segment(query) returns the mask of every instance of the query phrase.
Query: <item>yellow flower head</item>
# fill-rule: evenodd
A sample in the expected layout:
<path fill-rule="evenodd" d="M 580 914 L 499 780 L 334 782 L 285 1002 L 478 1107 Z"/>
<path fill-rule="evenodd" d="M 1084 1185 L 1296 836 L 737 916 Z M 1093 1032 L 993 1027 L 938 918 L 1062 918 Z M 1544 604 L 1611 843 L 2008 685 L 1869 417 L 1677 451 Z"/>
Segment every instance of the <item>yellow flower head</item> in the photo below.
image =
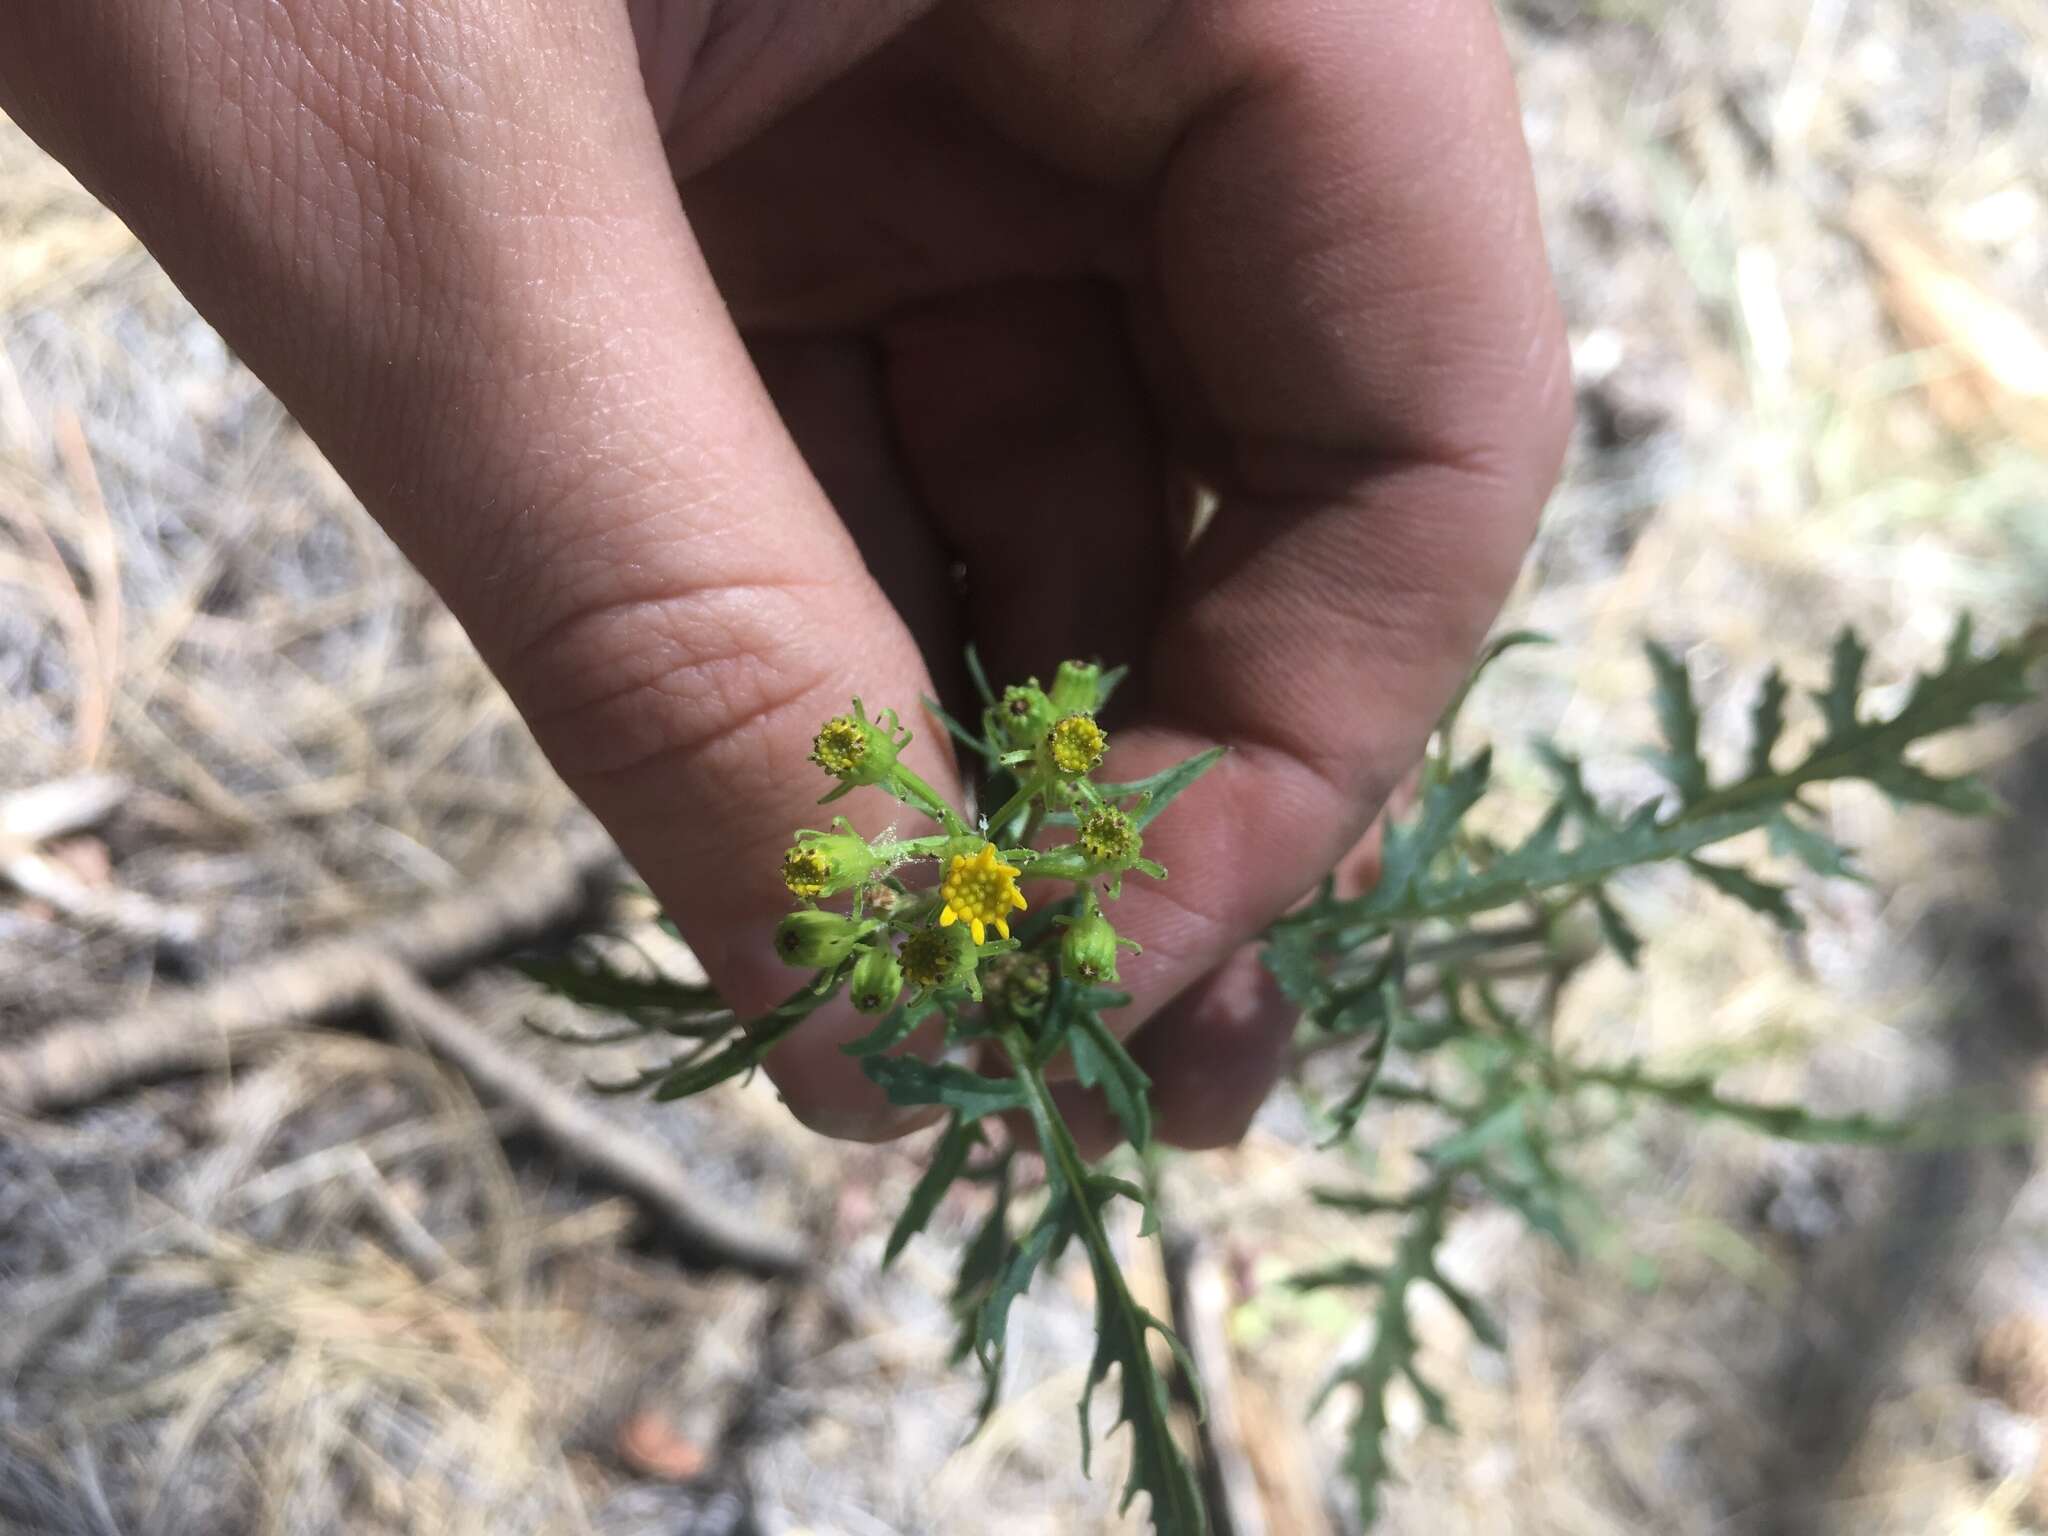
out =
<path fill-rule="evenodd" d="M 1052 727 L 1047 740 L 1054 768 L 1064 776 L 1077 777 L 1090 771 L 1100 763 L 1106 750 L 1107 736 L 1091 716 L 1075 713 L 1062 718 Z"/>
<path fill-rule="evenodd" d="M 796 897 L 815 898 L 824 895 L 833 873 L 830 862 L 821 852 L 814 848 L 797 847 L 789 850 L 785 858 L 782 874 L 788 888 Z"/>
<path fill-rule="evenodd" d="M 985 843 L 977 855 L 956 854 L 940 887 L 945 904 L 938 919 L 942 928 L 966 921 L 977 946 L 985 941 L 986 926 L 992 924 L 1002 938 L 1009 939 L 1008 911 L 1026 909 L 1026 902 L 1015 885 L 1020 869 L 998 862 L 995 846 Z"/>
<path fill-rule="evenodd" d="M 1090 812 L 1080 823 L 1076 839 L 1085 853 L 1095 864 L 1105 867 L 1127 867 L 1135 860 L 1142 845 L 1141 837 L 1128 815 L 1114 806 L 1102 805 Z"/>
<path fill-rule="evenodd" d="M 829 774 L 839 779 L 849 779 L 858 774 L 864 763 L 869 746 L 868 733 L 861 722 L 850 716 L 837 716 L 827 721 L 815 737 L 812 759 Z"/>

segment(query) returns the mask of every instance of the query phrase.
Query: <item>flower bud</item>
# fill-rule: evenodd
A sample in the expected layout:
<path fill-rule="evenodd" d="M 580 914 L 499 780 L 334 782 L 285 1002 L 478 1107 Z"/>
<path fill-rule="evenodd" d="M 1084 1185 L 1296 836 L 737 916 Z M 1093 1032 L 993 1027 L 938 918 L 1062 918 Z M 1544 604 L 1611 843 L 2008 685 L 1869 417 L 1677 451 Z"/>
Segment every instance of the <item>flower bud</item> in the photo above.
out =
<path fill-rule="evenodd" d="M 1142 837 L 1128 814 L 1114 805 L 1097 805 L 1082 818 L 1077 833 L 1077 842 L 1096 870 L 1104 872 L 1128 869 L 1137 861 L 1142 847 Z"/>
<path fill-rule="evenodd" d="M 1071 779 L 1083 776 L 1099 765 L 1106 750 L 1108 737 L 1091 716 L 1084 713 L 1072 713 L 1058 720 L 1048 732 L 1042 745 L 1041 758 L 1044 765 L 1060 778 Z"/>
<path fill-rule="evenodd" d="M 782 871 L 786 886 L 798 897 L 813 899 L 838 894 L 864 883 L 879 862 L 866 841 L 851 830 L 828 833 L 805 830 L 798 833 L 798 843 L 787 851 Z"/>
<path fill-rule="evenodd" d="M 1000 700 L 988 713 L 991 733 L 1012 751 L 1027 749 L 1039 742 L 1058 717 L 1058 712 L 1035 681 L 1006 688 Z"/>
<path fill-rule="evenodd" d="M 1049 697 L 1053 715 L 1060 716 L 1076 713 L 1093 714 L 1100 704 L 1101 666 L 1073 659 L 1060 663 Z"/>
<path fill-rule="evenodd" d="M 1067 924 L 1061 947 L 1061 970 L 1068 979 L 1088 984 L 1114 983 L 1118 980 L 1117 959 L 1119 947 L 1137 950 L 1135 941 L 1120 939 L 1111 923 L 1097 911 L 1075 919 Z"/>
<path fill-rule="evenodd" d="M 904 972 L 896 956 L 883 943 L 867 950 L 855 964 L 850 981 L 850 999 L 858 1012 L 873 1015 L 885 1014 L 895 1003 L 904 985 Z"/>
<path fill-rule="evenodd" d="M 1029 1022 L 1042 1016 L 1051 985 L 1051 966 L 1045 958 L 1035 953 L 1016 951 L 997 955 L 982 968 L 987 1001 L 1017 1020 Z"/>
<path fill-rule="evenodd" d="M 908 983 L 922 991 L 931 992 L 955 984 L 969 981 L 975 971 L 977 956 L 976 948 L 964 926 L 921 928 L 908 937 L 902 946 L 900 959 L 903 976 Z"/>
<path fill-rule="evenodd" d="M 895 768 L 899 744 L 891 735 L 868 721 L 857 697 L 852 712 L 826 721 L 815 737 L 811 759 L 831 776 L 850 786 L 879 783 Z"/>
<path fill-rule="evenodd" d="M 840 914 L 813 910 L 788 913 L 777 926 L 774 942 L 777 954 L 789 965 L 817 969 L 835 968 L 852 950 L 857 942 L 873 925 Z"/>

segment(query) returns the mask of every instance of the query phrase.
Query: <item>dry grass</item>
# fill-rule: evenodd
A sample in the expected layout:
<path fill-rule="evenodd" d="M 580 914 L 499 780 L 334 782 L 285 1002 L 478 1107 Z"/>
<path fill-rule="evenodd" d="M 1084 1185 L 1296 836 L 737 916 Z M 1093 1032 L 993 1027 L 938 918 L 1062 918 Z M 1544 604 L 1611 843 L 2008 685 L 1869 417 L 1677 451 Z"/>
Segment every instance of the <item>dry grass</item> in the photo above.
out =
<path fill-rule="evenodd" d="M 720 1192 L 827 1231 L 838 1258 L 818 1287 L 791 1295 L 678 1273 L 633 1251 L 618 1208 L 503 1154 L 459 1089 L 411 1053 L 309 1036 L 246 1076 L 161 1087 L 59 1122 L 0 1125 L 0 1523 L 34 1531 L 1109 1531 L 1116 1453 L 1084 1485 L 1072 1469 L 1071 1392 L 1086 1352 L 1087 1298 L 1062 1285 L 1020 1311 L 1011 1399 L 981 1441 L 956 1444 L 976 1387 L 947 1368 L 942 1251 L 919 1244 L 887 1280 L 873 1266 L 912 1159 L 808 1141 L 759 1090 L 648 1118 Z M 1637 642 L 1647 630 L 1690 647 L 1717 751 L 1738 740 L 1744 690 L 1779 656 L 1813 679 L 1833 628 L 1859 623 L 1885 676 L 1928 658 L 1959 607 L 2001 630 L 2043 610 L 2047 584 L 2048 15 L 2032 0 L 1953 8 L 1896 0 L 1518 1 L 1508 17 L 1581 379 L 1582 431 L 1513 613 L 1564 642 L 1513 656 L 1477 706 L 1504 741 L 1551 730 L 1593 753 L 1604 788 L 1641 788 L 1641 769 L 1601 750 L 1650 730 Z M 92 929 L 28 901 L 0 900 L 0 1036 L 123 1002 L 478 872 L 507 834 L 556 825 L 571 809 L 456 630 L 283 417 L 112 222 L 10 130 L 0 132 L 0 792 L 96 767 L 136 785 L 109 825 L 56 851 L 80 879 L 208 918 L 190 944 Z M 1417 1319 L 1466 1432 L 1449 1442 L 1400 1404 L 1391 1531 L 1726 1532 L 1760 1529 L 1783 1372 L 1846 1237 L 1886 1231 L 1904 1178 L 1875 1158 L 1777 1150 L 1644 1117 L 1588 1162 L 1613 1229 L 1575 1269 L 1491 1214 L 1456 1229 L 1455 1265 L 1510 1323 L 1510 1358 L 1475 1353 L 1451 1317 Z M 1796 948 L 1685 882 L 1646 878 L 1625 894 L 1653 946 L 1642 974 L 1599 964 L 1568 995 L 1558 1028 L 1580 1047 L 1677 1065 L 1739 1060 L 1747 1091 L 1882 1108 L 1924 1099 L 1954 1070 L 1941 1022 L 1970 980 L 1915 936 L 1985 879 L 1971 848 L 1846 791 L 1824 809 L 1879 877 L 1868 889 L 1797 880 L 1813 929 Z M 1304 1183 L 1397 1177 L 1416 1128 L 1387 1114 L 1368 1154 L 1308 1153 L 1300 1106 L 1283 1094 L 1243 1149 L 1170 1168 L 1173 1219 L 1218 1244 L 1242 1289 L 1232 1322 L 1277 1534 L 1326 1530 L 1339 1424 L 1292 1432 L 1332 1354 L 1363 1342 L 1344 1305 L 1251 1283 L 1371 1239 L 1298 1199 Z M 2043 1311 L 2042 1191 L 2030 1183 L 1905 1343 L 1859 1448 L 1823 1493 L 1815 1527 L 1904 1532 L 2032 1530 L 2038 1425 L 1970 1384 L 1968 1337 L 1979 1312 Z M 620 1461 L 619 1425 L 638 1412 L 708 1453 L 709 1474 L 677 1488 Z M 1958 741 L 1952 766 L 1999 763 L 2025 736 L 2021 725 Z M 503 1016 L 525 1000 L 487 986 L 471 1004 Z"/>

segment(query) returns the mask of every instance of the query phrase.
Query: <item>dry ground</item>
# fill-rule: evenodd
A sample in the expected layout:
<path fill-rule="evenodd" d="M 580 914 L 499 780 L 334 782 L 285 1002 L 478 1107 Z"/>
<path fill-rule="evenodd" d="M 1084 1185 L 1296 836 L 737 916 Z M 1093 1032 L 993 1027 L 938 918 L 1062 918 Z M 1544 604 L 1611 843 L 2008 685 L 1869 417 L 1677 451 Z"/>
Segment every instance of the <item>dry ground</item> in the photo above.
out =
<path fill-rule="evenodd" d="M 670 1111 L 618 1108 L 671 1143 L 716 1197 L 831 1240 L 836 1261 L 802 1289 L 686 1270 L 635 1240 L 634 1212 L 517 1139 L 507 1149 L 462 1083 L 412 1048 L 344 1029 L 293 1036 L 213 1070 L 48 1118 L 0 1120 L 0 1527 L 28 1532 L 1111 1532 L 1116 1454 L 1078 1478 L 1070 1407 L 1088 1343 L 1085 1280 L 1069 1275 L 1023 1309 L 1010 1400 L 980 1440 L 959 1445 L 975 1386 L 946 1365 L 945 1252 L 923 1244 L 885 1281 L 874 1262 L 918 1149 L 844 1149 L 806 1137 L 756 1088 Z M 1606 789 L 1642 784 L 1617 746 L 1648 731 L 1640 636 L 1687 645 L 1723 749 L 1768 656 L 1815 677 L 1833 628 L 1862 625 L 1885 677 L 1930 658 L 1959 607 L 2002 633 L 2048 606 L 2048 12 L 2035 0 L 1961 6 L 1896 0 L 1523 0 L 1507 15 L 1582 385 L 1579 441 L 1512 614 L 1564 642 L 1507 662 L 1479 706 L 1503 742 L 1552 731 L 1595 757 Z M 0 124 L 0 795 L 94 769 L 131 784 L 111 820 L 50 850 L 57 890 L 0 897 L 0 1045 L 72 1016 L 119 1016 L 165 991 L 481 876 L 507 847 L 578 820 L 460 636 L 284 417 L 106 214 Z M 2039 1413 L 2048 1409 L 2048 1197 L 2023 1146 L 1906 1158 L 1786 1151 L 1648 1116 L 1588 1160 L 1613 1227 L 1576 1268 L 1487 1213 L 1456 1230 L 1457 1263 L 1512 1325 L 1507 1359 L 1472 1350 L 1448 1318 L 1420 1318 L 1466 1432 L 1450 1441 L 1397 1414 L 1405 1472 L 1382 1528 L 1407 1533 L 2036 1530 L 2048 1516 Z M 1827 806 L 1840 833 L 1870 850 L 1871 886 L 1798 882 L 1812 931 L 1792 948 L 1730 903 L 1657 877 L 1627 891 L 1653 957 L 1639 976 L 1601 962 L 1567 996 L 1559 1027 L 1578 1045 L 1680 1065 L 1736 1059 L 1752 1092 L 1882 1109 L 1985 1082 L 2030 1104 L 2040 1040 L 2048 766 L 2021 721 L 1957 742 L 1950 763 L 2003 768 L 2022 814 L 1987 841 L 1845 792 Z M 1345 1161 L 1305 1151 L 1300 1107 L 1283 1093 L 1242 1148 L 1167 1169 L 1174 1225 L 1223 1261 L 1244 1416 L 1276 1534 L 1344 1529 L 1333 1415 L 1296 1429 L 1327 1360 L 1360 1340 L 1355 1316 L 1258 1283 L 1358 1236 L 1298 1196 Z M 511 981 L 480 978 L 457 993 L 469 1013 L 504 1025 L 534 1002 Z M 1380 1163 L 1397 1161 L 1407 1131 L 1393 1115 L 1376 1132 Z"/>

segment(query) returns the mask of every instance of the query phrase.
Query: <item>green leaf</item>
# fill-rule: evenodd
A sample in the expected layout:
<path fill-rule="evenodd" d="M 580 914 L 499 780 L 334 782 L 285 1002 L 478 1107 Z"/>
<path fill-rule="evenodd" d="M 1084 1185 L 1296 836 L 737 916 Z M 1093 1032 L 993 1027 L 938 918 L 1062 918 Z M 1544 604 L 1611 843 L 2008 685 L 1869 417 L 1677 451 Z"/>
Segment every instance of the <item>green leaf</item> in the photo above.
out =
<path fill-rule="evenodd" d="M 1974 776 L 1939 778 L 1904 761 L 1886 765 L 1870 774 L 1871 781 L 1895 801 L 1931 805 L 1958 815 L 1981 816 L 1998 814 L 2003 808 L 2000 798 Z"/>
<path fill-rule="evenodd" d="M 1497 1351 L 1503 1351 L 1507 1348 L 1505 1334 L 1490 1312 L 1468 1293 L 1445 1277 L 1432 1258 L 1427 1277 L 1429 1281 L 1459 1313 L 1476 1338 L 1484 1345 Z"/>
<path fill-rule="evenodd" d="M 945 1194 L 965 1166 L 974 1147 L 985 1144 L 977 1125 L 956 1115 L 933 1148 L 931 1162 L 910 1195 L 887 1240 L 881 1264 L 885 1270 L 892 1264 L 912 1237 L 924 1229 Z"/>
<path fill-rule="evenodd" d="M 1095 1011 L 1083 1009 L 1077 1013 L 1067 1044 L 1077 1077 L 1084 1087 L 1099 1090 L 1133 1147 L 1142 1152 L 1151 1140 L 1150 1080 Z"/>
<path fill-rule="evenodd" d="M 1462 1130 L 1442 1139 L 1425 1149 L 1425 1155 L 1437 1168 L 1452 1168 L 1473 1162 L 1490 1150 L 1527 1134 L 1527 1119 L 1530 1103 L 1522 1097 L 1513 1097 L 1489 1107 Z"/>
<path fill-rule="evenodd" d="M 1594 885 L 1589 890 L 1598 924 L 1605 940 L 1630 969 L 1638 968 L 1642 944 L 1641 939 L 1619 908 L 1613 903 L 1604 886 Z"/>
<path fill-rule="evenodd" d="M 653 1016 L 677 1014 L 701 1015 L 724 1010 L 724 1005 L 714 988 L 656 976 L 632 975 L 615 970 L 598 957 L 573 958 L 536 956 L 515 957 L 512 967 L 550 992 L 590 1009 L 619 1014 L 642 1022 Z"/>
<path fill-rule="evenodd" d="M 1325 974 L 1320 960 L 1314 931 L 1306 927 L 1276 928 L 1261 949 L 1260 958 L 1263 965 L 1274 977 L 1284 995 L 1305 1009 L 1320 999 L 1325 992 Z"/>
<path fill-rule="evenodd" d="M 1852 740 L 1862 730 L 1858 712 L 1864 669 L 1869 653 L 1852 627 L 1845 626 L 1839 633 L 1833 649 L 1829 685 L 1815 696 L 1821 706 L 1828 731 L 1822 747 Z"/>
<path fill-rule="evenodd" d="M 1134 1301 L 1097 1208 L 1112 1192 L 1123 1192 L 1120 1182 L 1091 1176 L 1058 1109 L 1028 1039 L 1012 1025 L 1003 1035 L 1005 1051 L 1029 1096 L 1028 1107 L 1056 1194 L 1072 1211 L 1072 1234 L 1083 1242 L 1095 1283 L 1097 1343 L 1079 1405 L 1083 1471 L 1088 1470 L 1092 1441 L 1088 1399 L 1113 1368 L 1118 1376 L 1117 1423 L 1130 1425 L 1133 1456 L 1120 1507 L 1126 1510 L 1140 1491 L 1150 1495 L 1150 1520 L 1158 1536 L 1202 1536 L 1208 1525 L 1194 1472 L 1173 1438 L 1166 1381 L 1154 1365 L 1146 1340 L 1153 1331 L 1175 1343 L 1171 1330 Z"/>
<path fill-rule="evenodd" d="M 1536 753 L 1558 782 L 1559 801 L 1573 818 L 1585 827 L 1598 828 L 1606 826 L 1606 819 L 1584 783 L 1582 765 L 1578 759 L 1560 749 L 1553 742 L 1543 741 L 1536 744 Z"/>
<path fill-rule="evenodd" d="M 1402 1372 L 1419 1399 L 1426 1421 L 1433 1427 L 1444 1431 L 1455 1432 L 1455 1426 L 1449 1412 L 1448 1405 L 1442 1394 L 1423 1377 L 1412 1356 L 1402 1364 Z"/>
<path fill-rule="evenodd" d="M 1141 830 L 1150 825 L 1176 799 L 1219 762 L 1227 752 L 1226 748 L 1220 746 L 1209 749 L 1144 779 L 1123 783 L 1096 785 L 1097 792 L 1105 801 L 1117 801 L 1144 796 L 1143 803 L 1131 811 L 1132 823 Z"/>
<path fill-rule="evenodd" d="M 969 1122 L 987 1115 L 1026 1107 L 1023 1087 L 1014 1079 L 991 1079 L 949 1062 L 930 1063 L 916 1057 L 871 1056 L 862 1059 L 862 1070 L 881 1087 L 890 1102 L 901 1106 L 942 1105 Z"/>
<path fill-rule="evenodd" d="M 944 727 L 948 734 L 961 744 L 977 754 L 993 767 L 997 764 L 1000 756 L 999 750 L 970 730 L 953 716 L 935 699 L 929 696 L 921 696 L 923 709 Z"/>
<path fill-rule="evenodd" d="M 1413 1021 L 1402 996 L 1400 982 L 1390 977 L 1382 986 L 1382 1001 L 1386 1011 L 1384 1023 L 1366 1042 L 1359 1059 L 1357 1078 L 1346 1095 L 1331 1112 L 1332 1132 L 1322 1145 L 1328 1146 L 1351 1137 L 1378 1084 L 1391 1041 L 1402 1024 Z"/>
<path fill-rule="evenodd" d="M 1386 1396 L 1396 1377 L 1406 1377 L 1423 1398 L 1425 1413 L 1433 1424 L 1448 1428 L 1450 1420 L 1440 1401 L 1432 1412 L 1429 1386 L 1414 1374 L 1417 1343 L 1408 1316 L 1408 1293 L 1412 1285 L 1432 1277 L 1434 1251 L 1443 1238 L 1449 1186 L 1436 1183 L 1411 1212 L 1392 1259 L 1379 1279 L 1371 1346 L 1361 1357 L 1336 1368 L 1317 1396 L 1317 1406 L 1336 1390 L 1347 1389 L 1356 1399 L 1348 1427 L 1344 1465 L 1358 1500 L 1361 1525 L 1369 1529 L 1377 1516 L 1380 1493 L 1392 1476 L 1385 1442 L 1388 1423 Z"/>
<path fill-rule="evenodd" d="M 927 994 L 892 1009 L 867 1033 L 841 1046 L 842 1052 L 850 1056 L 863 1057 L 882 1053 L 894 1048 L 909 1038 L 924 1021 L 940 1010 L 941 1005 L 937 998 Z"/>
<path fill-rule="evenodd" d="M 1700 719 L 1685 664 L 1663 645 L 1651 640 L 1645 644 L 1655 679 L 1655 708 L 1665 740 L 1665 750 L 1652 756 L 1683 802 L 1688 805 L 1704 797 L 1709 788 L 1706 764 L 1701 756 L 1699 742 Z"/>
<path fill-rule="evenodd" d="M 1849 852 L 1827 835 L 1805 824 L 1791 809 L 1773 817 L 1767 826 L 1769 845 L 1774 853 L 1796 859 L 1815 873 L 1824 877 L 1860 881 L 1865 878 L 1853 865 Z"/>
<path fill-rule="evenodd" d="M 1752 711 L 1752 735 L 1748 767 L 1749 776 L 1760 777 L 1770 774 L 1772 753 L 1783 732 L 1785 721 L 1784 707 L 1789 691 L 1780 669 L 1774 665 L 1765 676 Z"/>
<path fill-rule="evenodd" d="M 1424 876 L 1436 858 L 1447 849 L 1459 823 L 1485 792 L 1491 773 L 1491 748 L 1479 751 L 1443 779 L 1426 785 L 1414 818 L 1388 825 L 1383 836 L 1381 880 L 1364 902 L 1368 910 L 1377 903 L 1395 907 Z"/>
<path fill-rule="evenodd" d="M 1786 931 L 1795 932 L 1804 930 L 1804 920 L 1789 903 L 1787 888 L 1760 880 L 1740 868 L 1712 863 L 1699 858 L 1688 858 L 1686 864 L 1693 872 L 1718 890 L 1771 919 Z"/>
<path fill-rule="evenodd" d="M 1345 1260 L 1289 1275 L 1284 1282 L 1289 1289 L 1299 1293 L 1305 1293 L 1334 1288 L 1378 1288 L 1386 1282 L 1387 1272 L 1384 1266 Z"/>
<path fill-rule="evenodd" d="M 1558 1061 L 1557 1067 L 1576 1087 L 1599 1086 L 1626 1095 L 1651 1099 L 1704 1118 L 1724 1119 L 1779 1139 L 1815 1144 L 1890 1145 L 1928 1139 L 1929 1126 L 1912 1120 L 1890 1121 L 1864 1114 L 1841 1116 L 1815 1115 L 1799 1105 L 1765 1105 L 1721 1095 L 1712 1076 L 1661 1077 L 1633 1064 L 1610 1068 L 1588 1067 Z"/>
<path fill-rule="evenodd" d="M 1194 1472 L 1172 1437 L 1167 1384 L 1152 1362 L 1146 1339 L 1155 1330 L 1172 1344 L 1178 1343 L 1168 1326 L 1132 1300 L 1113 1257 L 1102 1258 L 1091 1245 L 1090 1254 L 1097 1289 L 1097 1345 L 1078 1407 L 1082 1440 L 1084 1474 L 1088 1469 L 1092 1432 L 1089 1411 L 1094 1390 L 1114 1368 L 1118 1379 L 1116 1422 L 1129 1425 L 1132 1439 L 1132 1463 L 1119 1504 L 1119 1513 L 1126 1512 L 1140 1491 L 1151 1496 L 1150 1519 L 1159 1536 L 1200 1536 L 1208 1529 L 1205 1509 Z"/>
<path fill-rule="evenodd" d="M 1554 637 L 1539 631 L 1525 629 L 1506 632 L 1491 638 L 1484 647 L 1440 716 L 1435 729 L 1436 744 L 1432 750 L 1429 777 L 1440 780 L 1455 750 L 1455 737 L 1457 722 L 1471 693 L 1483 676 L 1497 660 L 1511 650 L 1525 646 L 1547 646 L 1555 643 Z"/>
<path fill-rule="evenodd" d="M 1386 1197 L 1363 1192 L 1316 1188 L 1309 1191 L 1312 1202 L 1323 1207 L 1363 1215 L 1393 1214 L 1410 1212 L 1427 1203 L 1435 1194 L 1433 1187 L 1425 1186 L 1400 1196 Z"/>
<path fill-rule="evenodd" d="M 672 1101 L 692 1096 L 754 1069 L 813 1012 L 837 993 L 850 966 L 843 966 L 821 987 L 813 983 L 798 991 L 768 1014 L 742 1025 L 722 1049 L 664 1071 L 656 1082 L 653 1097 L 658 1101 Z"/>
<path fill-rule="evenodd" d="M 997 695 L 991 686 L 974 645 L 970 643 L 964 649 L 965 668 L 985 708 L 994 708 L 997 702 Z"/>
<path fill-rule="evenodd" d="M 1006 1338 L 1008 1316 L 1012 1305 L 1028 1288 L 1039 1265 L 1056 1246 L 1063 1246 L 1072 1227 L 1074 1214 L 1072 1199 L 1063 1190 L 1052 1198 L 1025 1239 L 1009 1251 L 978 1314 L 976 1348 L 984 1366 L 992 1368 L 1000 1360 Z"/>

